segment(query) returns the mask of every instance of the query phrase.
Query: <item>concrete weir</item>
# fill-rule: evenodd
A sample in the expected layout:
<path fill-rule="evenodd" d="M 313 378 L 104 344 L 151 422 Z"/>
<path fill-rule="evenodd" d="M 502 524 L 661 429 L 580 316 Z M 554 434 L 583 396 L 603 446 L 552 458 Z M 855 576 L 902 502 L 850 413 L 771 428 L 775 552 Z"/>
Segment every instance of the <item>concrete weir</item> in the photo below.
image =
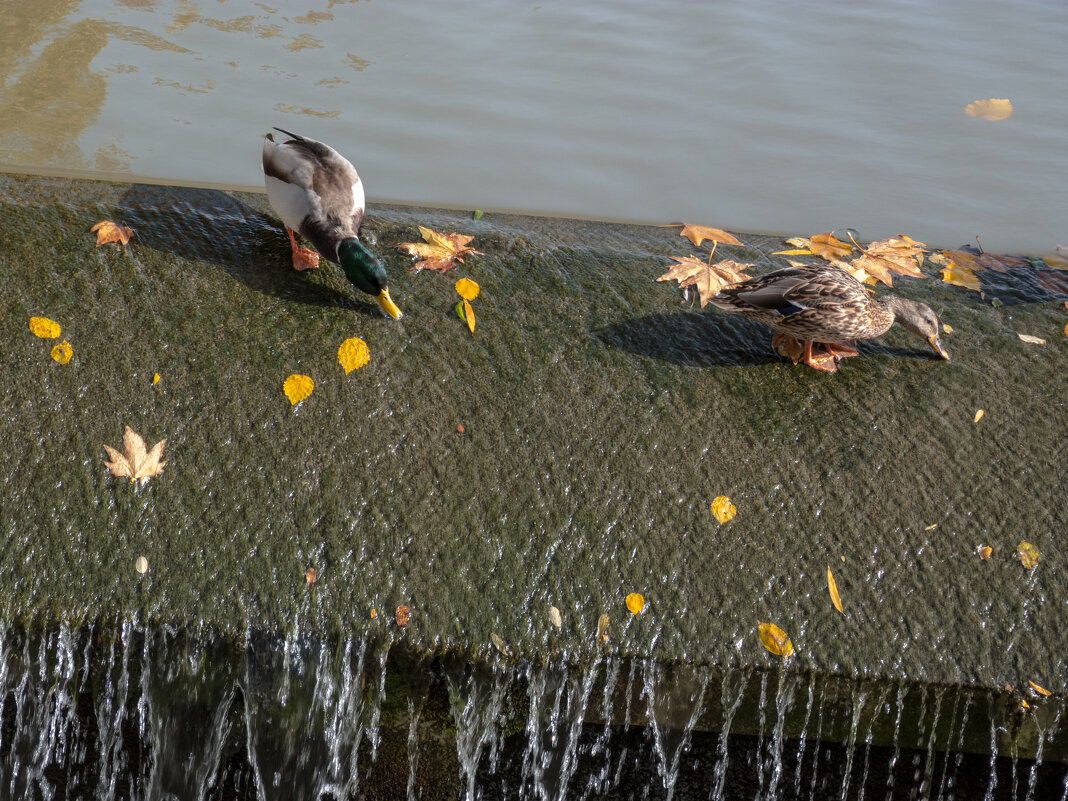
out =
<path fill-rule="evenodd" d="M 732 786 L 760 798 L 931 797 L 1062 798 L 1068 757 L 1066 590 L 1068 311 L 1039 264 L 978 274 L 982 293 L 945 284 L 929 262 L 926 280 L 896 279 L 894 292 L 929 303 L 947 325 L 948 364 L 898 327 L 826 376 L 776 356 L 766 327 L 700 308 L 658 277 L 673 256 L 702 255 L 675 228 L 372 205 L 363 236 L 385 261 L 402 321 L 388 319 L 333 266 L 294 273 L 285 234 L 259 194 L 0 175 L 0 544 L 0 783 L 20 797 L 166 798 L 628 798 L 633 784 L 654 797 L 730 798 Z M 417 225 L 474 235 L 479 255 L 448 275 L 412 272 L 396 244 L 419 240 Z M 107 474 L 103 444 L 119 447 L 127 424 L 152 444 L 166 438 L 163 474 L 140 485 Z M 745 246 L 720 246 L 715 254 L 754 263 L 753 275 L 784 265 L 782 238 L 740 234 Z M 766 652 L 756 634 L 760 621 L 782 626 L 796 649 L 788 661 Z M 455 315 L 459 276 L 479 283 L 474 334 Z M 339 344 L 353 336 L 368 343 L 370 363 L 347 375 L 336 360 Z M 131 244 L 96 246 L 89 227 L 106 218 L 134 228 Z M 281 390 L 287 375 L 310 375 L 315 391 L 294 407 Z M 717 524 L 709 503 L 726 494 L 739 510 L 730 523 Z M 1022 540 L 1036 546 L 1040 561 L 1028 571 L 1013 554 Z M 62 326 L 55 341 L 30 333 L 35 315 Z M 828 567 L 840 589 L 844 614 L 828 598 Z M 66 365 L 49 356 L 60 339 L 72 346 Z M 623 602 L 634 591 L 646 600 L 636 615 Z M 393 618 L 399 605 L 411 609 L 406 628 Z"/>

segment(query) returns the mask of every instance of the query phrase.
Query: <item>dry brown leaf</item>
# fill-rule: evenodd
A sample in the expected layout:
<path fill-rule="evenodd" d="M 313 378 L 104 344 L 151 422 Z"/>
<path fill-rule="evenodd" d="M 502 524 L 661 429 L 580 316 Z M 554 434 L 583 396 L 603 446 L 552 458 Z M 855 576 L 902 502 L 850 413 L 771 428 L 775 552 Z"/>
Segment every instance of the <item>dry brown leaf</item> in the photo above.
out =
<path fill-rule="evenodd" d="M 550 622 L 559 630 L 562 626 L 562 617 L 559 609 L 555 605 L 551 605 L 549 609 L 549 614 Z"/>
<path fill-rule="evenodd" d="M 466 255 L 484 255 L 468 245 L 475 236 L 455 233 L 443 234 L 422 226 L 417 226 L 425 242 L 417 243 L 401 243 L 396 246 L 398 250 L 417 257 L 418 261 L 409 269 L 418 271 L 424 269 L 444 272 L 455 267 L 459 263 L 463 263 Z"/>
<path fill-rule="evenodd" d="M 1068 274 L 1049 270 L 1038 270 L 1036 273 L 1036 279 L 1041 286 L 1048 291 L 1054 294 L 1068 295 Z"/>
<path fill-rule="evenodd" d="M 103 446 L 111 460 L 105 464 L 113 476 L 129 477 L 131 482 L 140 480 L 142 484 L 150 478 L 160 474 L 166 462 L 160 461 L 166 440 L 161 440 L 154 445 L 151 451 L 147 452 L 142 437 L 135 433 L 130 427 L 126 425 L 123 438 L 123 454 L 106 445 Z"/>
<path fill-rule="evenodd" d="M 395 611 L 395 620 L 398 626 L 403 628 L 407 626 L 410 619 L 411 610 L 407 605 L 399 605 Z"/>
<path fill-rule="evenodd" d="M 697 225 L 689 223 L 676 223 L 661 227 L 681 227 L 680 235 L 689 239 L 693 245 L 699 246 L 704 239 L 709 239 L 715 242 L 730 245 L 743 245 L 743 243 L 731 234 L 718 228 Z"/>
<path fill-rule="evenodd" d="M 510 652 L 506 645 L 504 639 L 495 633 L 491 633 L 490 636 L 491 641 L 495 648 L 504 656 L 510 656 Z"/>
<path fill-rule="evenodd" d="M 608 637 L 607 630 L 609 623 L 609 618 L 607 613 L 602 613 L 598 619 L 597 628 L 596 641 L 599 645 L 602 642 L 608 642 Z"/>
<path fill-rule="evenodd" d="M 1018 544 L 1015 555 L 1027 570 L 1033 569 L 1037 564 L 1040 557 L 1038 549 L 1032 544 L 1023 540 Z"/>
<path fill-rule="evenodd" d="M 836 264 L 851 253 L 853 248 L 852 244 L 837 239 L 832 232 L 825 232 L 808 238 L 798 237 L 786 240 L 787 244 L 793 245 L 796 249 L 778 252 L 772 255 L 815 255 L 829 262 Z"/>
<path fill-rule="evenodd" d="M 992 554 L 992 547 L 988 546 L 981 546 L 978 550 L 978 554 L 983 561 L 987 561 Z"/>
<path fill-rule="evenodd" d="M 317 573 L 313 567 L 307 567 L 305 574 L 305 578 L 308 585 L 311 586 L 315 582 Z"/>
<path fill-rule="evenodd" d="M 693 286 L 698 293 L 701 309 L 724 287 L 746 280 L 750 277 L 744 271 L 754 266 L 732 260 L 723 260 L 715 264 L 711 264 L 711 257 L 706 261 L 693 256 L 684 257 L 670 257 L 676 264 L 668 266 L 668 271 L 658 277 L 657 281 L 676 280 L 681 290 Z"/>
<path fill-rule="evenodd" d="M 891 274 L 895 273 L 908 276 L 921 278 L 925 277 L 919 267 L 924 258 L 925 247 L 924 243 L 918 242 L 905 235 L 901 235 L 874 242 L 862 249 L 862 254 L 851 262 L 853 269 L 863 269 L 869 276 L 892 287 Z"/>
<path fill-rule="evenodd" d="M 840 613 L 844 614 L 844 612 L 837 585 L 829 565 L 827 566 L 827 579 L 829 592 L 833 605 Z"/>
<path fill-rule="evenodd" d="M 96 247 L 111 242 L 116 242 L 126 245 L 134 234 L 132 229 L 109 220 L 103 220 L 94 225 L 89 231 L 97 233 L 97 238 Z"/>
<path fill-rule="evenodd" d="M 789 657 L 793 655 L 794 651 L 791 641 L 783 630 L 776 625 L 771 623 L 758 622 L 758 633 L 761 644 L 771 653 L 778 656 Z"/>

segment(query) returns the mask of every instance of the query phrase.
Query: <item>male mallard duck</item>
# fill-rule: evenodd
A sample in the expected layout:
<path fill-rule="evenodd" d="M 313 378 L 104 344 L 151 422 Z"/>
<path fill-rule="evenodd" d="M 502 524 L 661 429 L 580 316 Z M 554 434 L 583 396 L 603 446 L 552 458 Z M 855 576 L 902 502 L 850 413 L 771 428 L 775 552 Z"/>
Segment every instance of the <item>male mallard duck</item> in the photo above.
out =
<path fill-rule="evenodd" d="M 353 165 L 336 151 L 324 143 L 275 128 L 291 138 L 287 142 L 276 143 L 271 133 L 266 134 L 262 156 L 266 189 L 271 206 L 283 221 L 292 246 L 294 269 L 301 270 L 318 267 L 319 255 L 340 265 L 349 281 L 362 291 L 372 295 L 387 314 L 396 319 L 403 315 L 389 296 L 386 273 L 381 260 L 367 249 L 357 237 L 365 209 L 365 195 L 362 183 Z M 319 253 L 298 246 L 293 233 L 294 229 L 311 242 Z"/>
<path fill-rule="evenodd" d="M 896 322 L 927 340 L 943 359 L 951 358 L 939 340 L 939 321 L 930 307 L 925 304 L 891 295 L 873 297 L 861 283 L 839 267 L 818 265 L 786 268 L 727 287 L 709 301 L 725 312 L 738 313 L 769 325 L 776 331 L 771 344 L 786 350 L 796 365 L 800 361 L 816 369 L 834 373 L 838 359 L 857 355 L 856 340 L 880 337 Z"/>

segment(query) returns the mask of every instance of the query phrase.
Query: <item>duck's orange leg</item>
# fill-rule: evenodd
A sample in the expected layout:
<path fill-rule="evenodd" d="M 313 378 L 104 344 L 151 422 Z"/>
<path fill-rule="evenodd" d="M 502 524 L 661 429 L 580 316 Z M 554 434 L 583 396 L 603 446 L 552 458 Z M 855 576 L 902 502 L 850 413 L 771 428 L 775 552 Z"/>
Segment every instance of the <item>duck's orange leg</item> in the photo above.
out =
<path fill-rule="evenodd" d="M 293 230 L 288 227 L 285 228 L 291 242 L 293 262 L 294 269 L 300 271 L 319 267 L 319 255 L 314 251 L 297 244 Z"/>
<path fill-rule="evenodd" d="M 799 363 L 803 356 L 803 348 L 801 342 L 795 338 L 782 333 L 776 332 L 772 338 L 772 347 L 782 355 L 790 359 L 795 365 Z"/>
<path fill-rule="evenodd" d="M 837 360 L 844 358 L 859 356 L 859 352 L 855 346 L 855 340 L 851 343 L 821 343 L 827 352 Z"/>
<path fill-rule="evenodd" d="M 813 350 L 813 342 L 806 340 L 804 344 L 803 356 L 802 360 L 804 364 L 815 369 L 831 373 L 836 372 L 837 369 L 835 356 L 823 349 L 814 353 Z"/>

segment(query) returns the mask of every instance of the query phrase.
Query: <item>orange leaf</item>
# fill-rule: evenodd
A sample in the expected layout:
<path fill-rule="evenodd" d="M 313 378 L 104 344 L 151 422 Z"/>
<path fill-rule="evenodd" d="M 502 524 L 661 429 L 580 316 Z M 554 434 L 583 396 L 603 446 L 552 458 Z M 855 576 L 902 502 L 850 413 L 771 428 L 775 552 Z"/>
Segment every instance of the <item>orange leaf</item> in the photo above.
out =
<path fill-rule="evenodd" d="M 743 243 L 731 234 L 718 228 L 697 225 L 689 223 L 674 223 L 663 227 L 676 227 L 681 226 L 680 236 L 688 238 L 694 246 L 699 246 L 704 239 L 709 239 L 717 243 L 732 245 L 743 245 Z"/>
<path fill-rule="evenodd" d="M 828 587 L 831 599 L 834 606 L 840 613 L 844 614 L 844 612 L 839 593 L 836 582 L 828 564 L 827 573 L 827 577 Z"/>
<path fill-rule="evenodd" d="M 406 605 L 399 605 L 395 611 L 395 620 L 398 626 L 403 628 L 407 626 L 410 618 L 410 608 Z"/>
<path fill-rule="evenodd" d="M 733 519 L 737 512 L 735 505 L 730 500 L 728 496 L 719 496 L 712 501 L 711 506 L 711 510 L 716 519 L 721 525 L 726 523 Z"/>
<path fill-rule="evenodd" d="M 758 622 L 758 631 L 760 642 L 768 651 L 777 656 L 788 657 L 793 656 L 794 650 L 791 641 L 783 630 L 774 624 L 770 623 Z"/>
<path fill-rule="evenodd" d="M 1018 544 L 1015 555 L 1027 570 L 1033 569 L 1038 563 L 1040 556 L 1037 548 L 1033 544 L 1023 541 Z"/>
<path fill-rule="evenodd" d="M 981 559 L 985 561 L 989 559 L 992 553 L 992 548 L 989 546 L 983 546 L 978 549 L 978 553 Z"/>
<path fill-rule="evenodd" d="M 464 256 L 472 254 L 484 255 L 467 244 L 475 237 L 456 233 L 443 234 L 422 226 L 417 226 L 425 242 L 417 243 L 399 243 L 396 248 L 419 259 L 410 269 L 416 271 L 425 269 L 443 272 L 453 268 L 464 261 Z"/>
<path fill-rule="evenodd" d="M 462 278 L 455 282 L 455 288 L 460 297 L 469 301 L 473 300 L 478 296 L 480 289 L 479 285 L 470 279 L 466 278 Z"/>
<path fill-rule="evenodd" d="M 636 615 L 643 610 L 645 602 L 644 598 L 641 594 L 635 593 L 631 593 L 626 596 L 625 601 L 626 608 L 633 614 Z"/>
<path fill-rule="evenodd" d="M 315 582 L 316 578 L 316 572 L 314 568 L 309 566 L 306 570 L 305 575 L 306 582 L 310 586 Z"/>
<path fill-rule="evenodd" d="M 97 233 L 97 247 L 110 242 L 117 242 L 126 245 L 134 234 L 132 229 L 109 220 L 104 220 L 94 225 L 89 231 Z"/>
<path fill-rule="evenodd" d="M 1040 695 L 1045 696 L 1049 696 L 1053 694 L 1048 690 L 1038 685 L 1034 682 L 1029 680 L 1028 683 L 1032 690 Z"/>

